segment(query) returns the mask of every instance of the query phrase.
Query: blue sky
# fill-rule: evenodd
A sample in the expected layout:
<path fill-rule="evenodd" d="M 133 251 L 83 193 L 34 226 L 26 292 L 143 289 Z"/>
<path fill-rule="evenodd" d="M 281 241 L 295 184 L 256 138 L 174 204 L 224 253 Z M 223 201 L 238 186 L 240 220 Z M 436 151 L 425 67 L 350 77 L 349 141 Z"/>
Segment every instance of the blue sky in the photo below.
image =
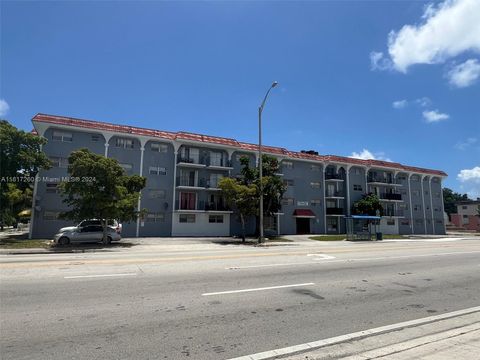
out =
<path fill-rule="evenodd" d="M 249 142 L 257 142 L 257 108 L 271 82 L 276 79 L 280 85 L 273 90 L 264 112 L 263 143 L 295 150 L 313 149 L 325 154 L 381 158 L 417 166 L 440 169 L 450 174 L 444 185 L 480 197 L 480 30 L 477 0 L 459 0 L 432 3 L 418 1 L 200 2 L 133 2 L 89 1 L 83 2 L 1 1 L 1 73 L 0 114 L 19 128 L 31 130 L 31 116 L 40 112 L 175 131 L 187 131 L 230 137 Z"/>

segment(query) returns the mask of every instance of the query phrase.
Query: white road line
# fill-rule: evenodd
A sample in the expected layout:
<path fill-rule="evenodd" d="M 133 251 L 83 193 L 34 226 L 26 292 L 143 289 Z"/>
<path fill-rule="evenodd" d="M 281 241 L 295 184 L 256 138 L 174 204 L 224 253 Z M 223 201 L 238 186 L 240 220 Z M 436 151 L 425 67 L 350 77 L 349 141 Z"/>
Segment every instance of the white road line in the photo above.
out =
<path fill-rule="evenodd" d="M 366 258 L 342 259 L 323 259 L 329 261 L 319 262 L 307 262 L 289 263 L 267 264 L 256 265 L 246 266 L 235 266 L 224 268 L 230 270 L 235 270 L 255 268 L 264 267 L 287 266 L 300 265 L 314 265 L 335 263 L 344 262 L 372 261 L 379 260 L 405 259 L 421 257 L 449 256 L 452 255 L 460 255 L 480 253 L 480 251 L 470 251 L 466 252 L 460 252 L 438 253 L 429 254 L 409 255 L 398 256 L 384 257 Z"/>
<path fill-rule="evenodd" d="M 201 295 L 204 296 L 220 295 L 237 293 L 250 292 L 268 290 L 294 287 L 307 286 L 314 285 L 314 283 L 304 283 L 300 284 L 296 284 L 286 285 L 267 287 L 257 288 L 246 289 L 227 291 L 219 292 L 205 293 Z"/>
<path fill-rule="evenodd" d="M 230 360 L 260 360 L 269 359 L 304 351 L 312 350 L 327 346 L 372 336 L 386 333 L 408 327 L 412 327 L 460 316 L 478 312 L 480 312 L 480 306 L 447 313 L 413 320 L 394 324 L 370 329 L 316 341 L 268 351 L 229 359 Z"/>
<path fill-rule="evenodd" d="M 334 259 L 335 257 L 330 255 L 322 254 L 313 253 L 311 254 L 307 254 L 307 256 L 312 257 L 314 257 L 314 260 L 325 260 Z"/>
<path fill-rule="evenodd" d="M 117 274 L 107 274 L 87 275 L 69 276 L 65 276 L 64 279 L 68 279 L 87 278 L 97 278 L 106 277 L 131 276 L 135 276 L 138 274 L 136 273 L 121 273 Z"/>

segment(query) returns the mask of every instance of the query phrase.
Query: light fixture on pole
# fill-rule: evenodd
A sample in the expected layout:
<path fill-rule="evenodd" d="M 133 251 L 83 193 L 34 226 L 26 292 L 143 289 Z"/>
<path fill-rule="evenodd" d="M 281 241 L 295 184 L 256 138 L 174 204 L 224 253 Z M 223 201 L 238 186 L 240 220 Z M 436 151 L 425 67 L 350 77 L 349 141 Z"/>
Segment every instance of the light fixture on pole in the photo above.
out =
<path fill-rule="evenodd" d="M 264 241 L 263 216 L 263 184 L 262 179 L 263 175 L 262 164 L 262 134 L 261 119 L 264 106 L 271 89 L 278 85 L 278 81 L 274 81 L 268 90 L 258 110 L 259 132 L 259 150 L 258 148 L 259 157 L 258 163 L 259 169 L 260 195 L 259 218 L 259 243 L 262 243 Z"/>

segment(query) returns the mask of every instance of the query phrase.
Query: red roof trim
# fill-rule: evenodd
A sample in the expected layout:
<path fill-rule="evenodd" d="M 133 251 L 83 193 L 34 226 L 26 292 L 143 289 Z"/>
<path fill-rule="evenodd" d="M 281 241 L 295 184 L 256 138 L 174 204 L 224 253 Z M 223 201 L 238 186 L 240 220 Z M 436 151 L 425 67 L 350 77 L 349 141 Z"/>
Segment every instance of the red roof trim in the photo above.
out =
<path fill-rule="evenodd" d="M 311 217 L 315 218 L 315 214 L 312 210 L 308 209 L 295 209 L 293 213 L 293 216 L 296 217 Z"/>
<path fill-rule="evenodd" d="M 184 132 L 170 132 L 144 128 L 115 124 L 97 121 L 45 114 L 39 113 L 32 118 L 33 121 L 77 127 L 100 130 L 144 136 L 161 138 L 171 140 L 185 140 L 229 146 L 249 151 L 258 151 L 258 145 L 249 143 L 241 142 L 231 138 L 227 138 Z M 291 158 L 327 162 L 337 162 L 362 166 L 376 166 L 392 168 L 407 171 L 423 173 L 441 176 L 447 176 L 446 172 L 436 170 L 403 165 L 399 163 L 389 162 L 377 160 L 365 160 L 333 155 L 314 155 L 291 151 L 284 148 L 268 146 L 262 146 L 262 150 L 267 153 L 285 156 Z"/>

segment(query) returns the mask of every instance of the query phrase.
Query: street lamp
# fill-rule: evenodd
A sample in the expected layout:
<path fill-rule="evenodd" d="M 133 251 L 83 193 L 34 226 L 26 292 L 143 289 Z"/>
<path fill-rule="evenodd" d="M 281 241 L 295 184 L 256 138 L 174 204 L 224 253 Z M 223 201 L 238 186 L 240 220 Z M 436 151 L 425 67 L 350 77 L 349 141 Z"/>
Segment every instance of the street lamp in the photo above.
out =
<path fill-rule="evenodd" d="M 258 151 L 259 155 L 258 167 L 259 165 L 260 196 L 259 219 L 259 243 L 264 242 L 263 216 L 263 184 L 262 179 L 263 175 L 262 162 L 262 139 L 261 122 L 261 118 L 264 106 L 271 89 L 278 85 L 278 81 L 274 81 L 271 85 L 266 94 L 258 110 L 259 132 L 259 147 Z"/>

